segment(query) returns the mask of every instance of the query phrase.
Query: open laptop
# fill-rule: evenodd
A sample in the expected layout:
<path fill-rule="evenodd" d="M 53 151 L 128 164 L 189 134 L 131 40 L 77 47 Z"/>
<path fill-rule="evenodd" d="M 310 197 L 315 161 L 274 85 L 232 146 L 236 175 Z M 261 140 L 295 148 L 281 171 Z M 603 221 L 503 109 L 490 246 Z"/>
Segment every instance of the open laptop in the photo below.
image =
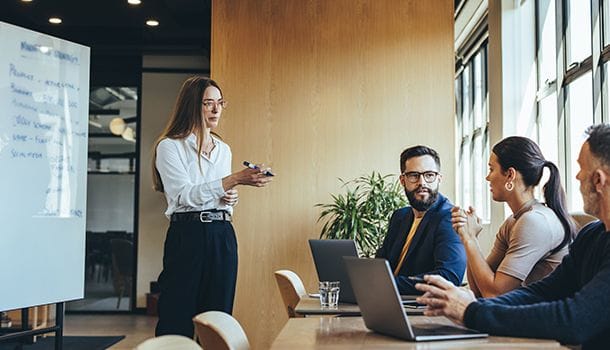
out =
<path fill-rule="evenodd" d="M 354 257 L 358 257 L 356 246 L 354 240 L 336 240 L 332 239 L 320 240 L 310 239 L 309 243 L 311 250 L 319 281 L 340 281 L 340 285 L 339 302 L 352 303 L 356 303 L 356 299 L 353 292 L 345 267 L 343 259 L 344 256 Z"/>
<path fill-rule="evenodd" d="M 473 338 L 487 337 L 488 334 L 457 326 L 430 323 L 415 325 L 411 325 L 407 316 L 401 304 L 401 299 L 388 262 L 384 259 L 360 259 L 352 257 L 345 257 L 344 262 L 363 318 L 367 328 L 379 333 L 411 341 L 426 341 Z"/>

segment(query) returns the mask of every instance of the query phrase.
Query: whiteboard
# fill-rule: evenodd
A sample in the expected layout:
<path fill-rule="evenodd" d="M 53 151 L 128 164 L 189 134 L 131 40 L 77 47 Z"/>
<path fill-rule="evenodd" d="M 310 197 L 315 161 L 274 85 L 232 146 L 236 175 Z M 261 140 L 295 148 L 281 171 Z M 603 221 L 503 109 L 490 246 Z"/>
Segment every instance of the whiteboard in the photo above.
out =
<path fill-rule="evenodd" d="M 0 311 L 84 298 L 85 233 L 89 79 L 90 49 L 84 46 L 0 22 Z"/>

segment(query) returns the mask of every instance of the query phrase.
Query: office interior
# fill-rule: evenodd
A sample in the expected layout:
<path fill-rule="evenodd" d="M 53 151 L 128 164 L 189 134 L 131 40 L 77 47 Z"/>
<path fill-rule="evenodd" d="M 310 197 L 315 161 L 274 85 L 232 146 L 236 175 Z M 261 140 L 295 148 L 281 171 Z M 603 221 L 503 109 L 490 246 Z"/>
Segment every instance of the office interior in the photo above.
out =
<path fill-rule="evenodd" d="M 546 158 L 559 165 L 571 212 L 583 211 L 576 178 L 576 159 L 587 125 L 609 121 L 610 1 L 604 0 L 359 0 L 313 1 L 142 0 L 142 9 L 118 0 L 112 12 L 100 10 L 107 2 L 56 1 L 42 5 L 34 1 L 6 0 L 0 7 L 0 20 L 92 47 L 87 227 L 89 302 L 77 301 L 67 304 L 67 335 L 71 317 L 90 315 L 97 333 L 105 318 L 121 325 L 121 317 L 147 318 L 124 326 L 140 336 L 116 344 L 114 349 L 128 348 L 154 332 L 154 316 L 146 316 L 148 294 L 161 269 L 163 244 L 168 224 L 163 196 L 152 190 L 150 158 L 153 144 L 165 125 L 182 82 L 193 74 L 209 75 L 219 83 L 229 104 L 216 131 L 232 147 L 234 171 L 246 160 L 270 165 L 277 175 L 272 185 L 262 190 L 242 187 L 234 218 L 239 247 L 239 265 L 234 314 L 244 328 L 253 349 L 268 349 L 288 319 L 272 272 L 284 268 L 298 272 L 308 291 L 317 290 L 317 278 L 306 240 L 318 237 L 323 223 L 317 222 L 320 210 L 315 204 L 328 202 L 332 193 L 342 192 L 340 179 L 350 179 L 376 171 L 385 174 L 399 174 L 399 153 L 410 145 L 425 144 L 439 151 L 443 176 L 440 191 L 458 205 L 472 205 L 485 221 L 479 244 L 488 253 L 498 228 L 508 214 L 507 208 L 491 200 L 485 179 L 490 148 L 503 137 L 522 134 L 538 142 Z M 107 235 L 130 241 L 130 275 L 120 302 L 108 258 Z M 50 14 L 60 16 L 63 10 L 68 14 L 60 25 L 44 23 Z M 94 13 L 116 16 L 115 25 L 107 24 Z M 158 16 L 158 27 L 146 27 L 145 20 Z M 110 129 L 118 123 L 120 132 Z"/>

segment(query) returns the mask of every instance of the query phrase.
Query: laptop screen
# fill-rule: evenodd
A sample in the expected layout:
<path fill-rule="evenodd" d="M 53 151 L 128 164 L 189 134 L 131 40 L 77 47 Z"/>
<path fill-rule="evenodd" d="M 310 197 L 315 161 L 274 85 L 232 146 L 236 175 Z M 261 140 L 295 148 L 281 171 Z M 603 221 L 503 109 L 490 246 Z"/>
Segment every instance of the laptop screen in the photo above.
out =
<path fill-rule="evenodd" d="M 339 302 L 356 303 L 356 301 L 343 260 L 343 256 L 358 257 L 356 246 L 354 240 L 320 240 L 310 239 L 309 243 L 311 250 L 319 281 L 339 281 L 340 285 Z"/>

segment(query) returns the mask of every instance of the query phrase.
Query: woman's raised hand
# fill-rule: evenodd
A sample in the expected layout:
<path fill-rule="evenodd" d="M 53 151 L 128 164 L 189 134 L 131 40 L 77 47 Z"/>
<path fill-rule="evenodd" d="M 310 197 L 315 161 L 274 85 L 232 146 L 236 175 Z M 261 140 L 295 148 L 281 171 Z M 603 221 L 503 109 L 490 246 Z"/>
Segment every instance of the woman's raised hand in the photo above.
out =
<path fill-rule="evenodd" d="M 470 207 L 468 211 L 463 209 L 458 206 L 454 206 L 452 209 L 452 225 L 455 231 L 459 234 L 462 241 L 466 241 L 472 239 L 476 239 L 482 229 L 481 220 L 478 216 L 477 218 L 474 208 Z"/>
<path fill-rule="evenodd" d="M 273 180 L 273 177 L 265 175 L 265 172 L 270 169 L 262 165 L 256 169 L 246 168 L 235 174 L 239 177 L 238 183 L 244 185 L 259 187 L 263 187 Z"/>

